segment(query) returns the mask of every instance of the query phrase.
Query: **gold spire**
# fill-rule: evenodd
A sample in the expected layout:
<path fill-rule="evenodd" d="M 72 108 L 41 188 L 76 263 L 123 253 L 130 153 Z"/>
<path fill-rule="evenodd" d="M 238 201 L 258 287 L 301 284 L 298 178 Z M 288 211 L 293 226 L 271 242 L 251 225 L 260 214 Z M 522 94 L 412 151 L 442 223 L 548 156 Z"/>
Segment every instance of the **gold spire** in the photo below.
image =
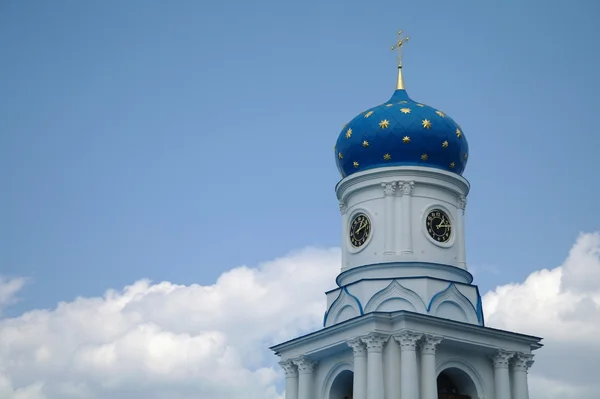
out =
<path fill-rule="evenodd" d="M 396 90 L 404 90 L 404 84 L 402 74 L 402 46 L 411 38 L 407 37 L 403 39 L 401 38 L 402 30 L 398 31 L 398 39 L 397 43 L 392 46 L 391 49 L 392 51 L 397 50 L 398 54 L 398 76 Z"/>

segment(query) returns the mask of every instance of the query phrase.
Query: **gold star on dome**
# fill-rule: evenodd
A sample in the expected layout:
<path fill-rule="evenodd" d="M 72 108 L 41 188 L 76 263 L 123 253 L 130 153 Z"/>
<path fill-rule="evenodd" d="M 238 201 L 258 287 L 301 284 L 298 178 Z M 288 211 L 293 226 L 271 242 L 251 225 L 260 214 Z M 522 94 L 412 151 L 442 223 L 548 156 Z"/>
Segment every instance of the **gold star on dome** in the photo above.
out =
<path fill-rule="evenodd" d="M 411 112 L 411 109 L 409 108 L 401 108 L 400 110 L 402 113 L 407 114 Z"/>
<path fill-rule="evenodd" d="M 449 166 L 451 167 L 449 168 L 454 168 L 455 166 L 455 162 L 451 162 Z"/>
<path fill-rule="evenodd" d="M 420 158 L 421 160 L 426 161 L 428 160 L 428 155 L 426 154 L 422 154 Z"/>
<path fill-rule="evenodd" d="M 420 107 L 423 107 L 424 105 L 419 103 L 415 104 Z"/>
<path fill-rule="evenodd" d="M 365 148 L 369 146 L 369 142 L 365 140 L 364 140 L 362 144 Z"/>
<path fill-rule="evenodd" d="M 410 137 L 408 136 L 404 136 L 402 140 L 404 144 L 405 143 L 409 143 L 410 141 Z"/>
<path fill-rule="evenodd" d="M 391 160 L 391 155 L 387 153 L 385 155 L 384 153 L 383 159 L 387 161 Z"/>
<path fill-rule="evenodd" d="M 386 104 L 386 107 L 390 107 L 394 105 L 392 104 Z"/>
<path fill-rule="evenodd" d="M 404 100 L 399 102 L 402 104 L 405 104 L 409 102 L 405 100 Z"/>
<path fill-rule="evenodd" d="M 354 168 L 358 168 L 359 167 L 359 163 L 355 161 L 353 163 Z"/>
<path fill-rule="evenodd" d="M 445 114 L 442 112 L 438 110 L 437 112 L 436 110 L 436 114 L 443 118 L 445 117 Z"/>
<path fill-rule="evenodd" d="M 373 111 L 369 111 L 363 116 L 366 118 L 370 117 L 373 113 Z"/>
<path fill-rule="evenodd" d="M 448 146 L 448 141 L 444 141 L 442 144 L 442 146 L 443 148 L 447 148 Z"/>
<path fill-rule="evenodd" d="M 352 130 L 353 129 L 349 128 L 346 133 L 345 137 L 348 139 L 352 136 Z"/>
<path fill-rule="evenodd" d="M 468 158 L 468 154 L 466 152 L 463 156 L 464 159 L 466 160 Z"/>
<path fill-rule="evenodd" d="M 385 127 L 386 129 L 389 125 L 389 121 L 387 120 L 382 120 L 379 124 L 380 128 L 384 129 Z"/>
<path fill-rule="evenodd" d="M 341 159 L 343 159 L 343 155 L 340 151 L 338 154 L 338 158 Z"/>
<path fill-rule="evenodd" d="M 461 130 L 457 128 L 456 131 L 456 136 L 459 138 L 461 138 L 462 134 Z"/>
<path fill-rule="evenodd" d="M 429 120 L 425 119 L 422 122 L 423 127 L 427 129 L 430 129 L 431 127 L 431 122 Z"/>

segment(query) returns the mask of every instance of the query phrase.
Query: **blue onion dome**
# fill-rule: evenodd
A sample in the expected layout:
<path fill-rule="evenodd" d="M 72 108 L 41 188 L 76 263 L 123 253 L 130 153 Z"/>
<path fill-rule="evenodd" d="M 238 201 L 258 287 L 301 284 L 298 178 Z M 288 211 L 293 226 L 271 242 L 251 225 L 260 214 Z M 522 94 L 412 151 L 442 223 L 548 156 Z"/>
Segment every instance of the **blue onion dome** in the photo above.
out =
<path fill-rule="evenodd" d="M 436 168 L 462 175 L 467 163 L 468 153 L 468 143 L 460 126 L 451 118 L 443 112 L 427 105 L 413 101 L 407 94 L 403 84 L 400 65 L 397 88 L 390 99 L 386 102 L 362 112 L 344 126 L 338 137 L 335 148 L 335 159 L 341 175 L 345 177 L 357 172 L 381 167 L 396 166 L 416 166 Z"/>

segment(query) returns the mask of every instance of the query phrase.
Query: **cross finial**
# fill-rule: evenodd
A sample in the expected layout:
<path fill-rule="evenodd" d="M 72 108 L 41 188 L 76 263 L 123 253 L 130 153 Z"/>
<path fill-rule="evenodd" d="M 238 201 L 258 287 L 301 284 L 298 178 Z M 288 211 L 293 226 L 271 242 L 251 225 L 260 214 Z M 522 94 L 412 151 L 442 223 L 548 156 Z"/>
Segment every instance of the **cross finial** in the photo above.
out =
<path fill-rule="evenodd" d="M 392 52 L 393 51 L 397 50 L 398 54 L 398 76 L 396 90 L 404 90 L 404 84 L 402 74 L 402 47 L 410 38 L 408 37 L 402 38 L 402 29 L 398 33 L 398 39 L 396 43 L 391 48 Z"/>
<path fill-rule="evenodd" d="M 398 52 L 398 66 L 401 67 L 402 65 L 402 46 L 411 38 L 409 37 L 405 37 L 404 40 L 401 36 L 403 31 L 401 30 L 399 31 L 398 32 L 398 39 L 397 43 L 392 46 L 391 49 L 392 51 L 397 50 Z"/>

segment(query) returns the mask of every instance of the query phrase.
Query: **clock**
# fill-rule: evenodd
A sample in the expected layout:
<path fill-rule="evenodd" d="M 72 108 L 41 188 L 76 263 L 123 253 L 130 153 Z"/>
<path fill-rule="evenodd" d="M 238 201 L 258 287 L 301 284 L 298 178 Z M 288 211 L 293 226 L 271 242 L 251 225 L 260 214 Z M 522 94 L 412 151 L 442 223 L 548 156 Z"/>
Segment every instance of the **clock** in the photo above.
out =
<path fill-rule="evenodd" d="M 452 233 L 452 228 L 450 219 L 447 214 L 443 211 L 439 209 L 434 209 L 429 212 L 426 218 L 426 226 L 427 232 L 432 239 L 438 242 L 445 243 L 449 241 Z"/>
<path fill-rule="evenodd" d="M 358 248 L 365 244 L 371 232 L 371 224 L 370 220 L 366 214 L 362 213 L 357 213 L 353 218 L 350 224 L 349 235 L 350 241 L 353 247 Z"/>

